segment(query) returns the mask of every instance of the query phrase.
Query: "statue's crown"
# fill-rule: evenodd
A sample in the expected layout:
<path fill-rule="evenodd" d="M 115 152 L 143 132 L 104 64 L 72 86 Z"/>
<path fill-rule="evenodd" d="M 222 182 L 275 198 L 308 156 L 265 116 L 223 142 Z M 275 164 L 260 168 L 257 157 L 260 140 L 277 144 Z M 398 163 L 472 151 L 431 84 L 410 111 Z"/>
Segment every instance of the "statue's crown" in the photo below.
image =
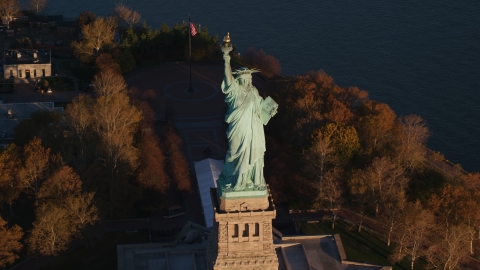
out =
<path fill-rule="evenodd" d="M 260 72 L 260 70 L 254 69 L 249 69 L 245 67 L 242 67 L 238 69 L 235 71 L 231 73 L 239 75 L 241 76 L 242 75 L 249 75 L 253 73 Z"/>

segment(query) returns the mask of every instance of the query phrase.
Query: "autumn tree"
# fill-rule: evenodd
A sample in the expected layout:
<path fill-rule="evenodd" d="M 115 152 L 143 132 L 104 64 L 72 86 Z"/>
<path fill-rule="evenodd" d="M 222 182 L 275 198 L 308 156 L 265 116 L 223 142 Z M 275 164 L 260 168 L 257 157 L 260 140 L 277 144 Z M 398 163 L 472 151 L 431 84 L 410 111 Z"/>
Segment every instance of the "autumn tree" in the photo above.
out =
<path fill-rule="evenodd" d="M 94 192 L 90 193 L 83 193 L 73 194 L 67 197 L 65 201 L 65 206 L 70 216 L 70 220 L 73 226 L 78 230 L 82 230 L 83 236 L 85 240 L 86 247 L 88 248 L 88 240 L 87 233 L 86 229 L 87 225 L 93 225 L 98 218 L 98 211 L 94 201 Z"/>
<path fill-rule="evenodd" d="M 463 206 L 464 196 L 468 194 L 463 186 L 447 184 L 442 187 L 440 191 L 430 197 L 428 201 L 428 204 L 431 210 L 436 214 L 439 225 L 440 223 L 446 231 L 453 225 L 458 224 L 459 220 L 459 211 Z"/>
<path fill-rule="evenodd" d="M 68 245 L 72 239 L 75 232 L 75 227 L 72 227 L 67 209 L 60 205 L 54 204 L 43 204 L 36 210 L 36 219 L 33 223 L 33 228 L 27 241 L 31 252 L 38 252 L 43 255 L 57 255 L 58 253 L 67 249 Z"/>
<path fill-rule="evenodd" d="M 15 260 L 19 258 L 19 254 L 22 249 L 23 245 L 22 246 L 21 240 L 23 236 L 23 232 L 21 228 L 17 225 L 15 225 L 9 228 L 6 221 L 4 221 L 0 216 L 0 267 L 5 268 L 8 264 L 12 264 Z"/>
<path fill-rule="evenodd" d="M 81 41 L 73 41 L 71 45 L 77 58 L 84 62 L 92 62 L 99 53 L 100 49 L 106 46 L 112 45 L 116 28 L 116 20 L 112 17 L 97 17 L 91 22 L 81 27 L 82 32 L 83 36 Z"/>
<path fill-rule="evenodd" d="M 93 118 L 93 129 L 97 135 L 100 141 L 99 148 L 101 154 L 100 158 L 103 162 L 104 167 L 108 170 L 110 175 L 109 180 L 110 200 L 113 204 L 114 198 L 114 191 L 113 187 L 115 177 L 119 164 L 123 164 L 122 168 L 127 172 L 135 170 L 138 165 L 138 149 L 134 147 L 133 143 L 134 135 L 142 118 L 141 113 L 136 107 L 132 105 L 128 96 L 124 93 L 117 93 L 98 97 L 94 105 Z"/>
<path fill-rule="evenodd" d="M 7 27 L 9 30 L 9 23 L 20 14 L 20 7 L 17 1 L 18 0 L 3 0 L 1 1 L 0 2 L 0 17 L 7 22 Z"/>
<path fill-rule="evenodd" d="M 95 64 L 99 70 L 111 70 L 116 73 L 121 73 L 121 69 L 119 65 L 113 58 L 111 54 L 107 53 L 101 53 L 95 60 Z"/>
<path fill-rule="evenodd" d="M 75 164 L 75 168 L 82 164 L 87 164 L 94 149 L 92 148 L 94 145 L 91 131 L 93 123 L 93 117 L 94 99 L 87 95 L 79 95 L 73 99 L 71 103 L 65 109 L 64 115 L 71 130 L 75 142 L 70 146 L 74 148 L 72 151 L 77 154 L 72 154 L 64 155 L 67 157 L 71 164 Z"/>
<path fill-rule="evenodd" d="M 390 261 L 397 262 L 406 257 L 410 262 L 410 268 L 413 270 L 415 263 L 419 258 L 428 254 L 428 249 L 424 248 L 429 245 L 430 234 L 435 225 L 433 213 L 429 209 L 424 209 L 419 201 L 412 203 L 408 203 L 405 209 L 404 215 L 402 217 L 402 222 L 396 234 L 396 242 L 397 244 L 394 249 L 390 258 Z"/>
<path fill-rule="evenodd" d="M 144 134 L 141 139 L 141 142 L 139 147 L 140 153 L 140 164 L 138 176 L 137 178 L 140 185 L 147 189 L 152 189 L 157 191 L 163 193 L 167 190 L 170 184 L 165 170 L 165 157 L 163 152 L 159 144 L 159 139 L 155 135 L 149 134 Z"/>
<path fill-rule="evenodd" d="M 172 127 L 168 127 L 166 134 L 166 145 L 169 153 L 168 158 L 168 163 L 169 173 L 178 190 L 191 192 L 191 186 L 189 165 L 187 160 L 183 152 L 182 145 L 182 140 Z"/>
<path fill-rule="evenodd" d="M 72 168 L 67 166 L 63 166 L 51 175 L 48 179 L 43 182 L 38 194 L 39 199 L 46 200 L 53 200 L 59 203 L 64 202 L 67 196 L 80 193 L 82 190 L 82 183 L 79 176 L 74 172 Z"/>
<path fill-rule="evenodd" d="M 42 11 L 46 7 L 47 3 L 47 0 L 29 0 L 28 5 L 31 9 L 32 10 L 37 14 Z"/>
<path fill-rule="evenodd" d="M 7 146 L 0 154 L 0 203 L 8 203 L 10 211 L 10 215 L 13 216 L 13 211 L 12 207 L 13 201 L 17 199 L 20 194 L 26 187 L 26 183 L 18 178 L 18 172 L 22 164 L 20 158 L 21 152 L 20 154 L 21 149 L 12 143 Z"/>
<path fill-rule="evenodd" d="M 364 146 L 363 147 L 367 155 L 373 155 L 382 149 L 380 148 L 393 139 L 391 132 L 395 122 L 396 117 L 394 111 L 386 104 L 373 101 L 368 101 L 358 108 L 358 112 L 359 118 L 357 122 L 357 130 L 359 131 L 360 137 Z"/>
<path fill-rule="evenodd" d="M 40 185 L 46 175 L 49 161 L 50 149 L 45 149 L 41 143 L 41 139 L 35 137 L 32 141 L 31 141 L 24 147 L 23 156 L 23 165 L 19 171 L 19 178 L 24 182 L 27 187 L 31 189 L 33 193 L 36 200 L 38 199 L 38 194 L 40 187 Z"/>
<path fill-rule="evenodd" d="M 424 159 L 426 151 L 426 147 L 425 145 L 426 141 L 430 135 L 430 133 L 425 121 L 420 116 L 411 114 L 401 118 L 402 130 L 400 141 L 400 146 L 399 157 L 400 161 L 406 169 L 410 170 L 415 167 L 419 165 Z"/>

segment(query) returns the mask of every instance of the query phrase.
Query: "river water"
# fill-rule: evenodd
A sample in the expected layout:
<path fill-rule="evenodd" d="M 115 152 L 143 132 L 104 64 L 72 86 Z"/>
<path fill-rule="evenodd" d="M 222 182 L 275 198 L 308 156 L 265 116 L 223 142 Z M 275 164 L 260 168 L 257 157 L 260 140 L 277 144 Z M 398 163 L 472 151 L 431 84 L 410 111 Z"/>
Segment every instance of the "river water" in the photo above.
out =
<path fill-rule="evenodd" d="M 233 42 L 241 53 L 251 46 L 274 56 L 281 62 L 284 75 L 300 75 L 312 70 L 322 69 L 332 76 L 339 85 L 346 86 L 354 85 L 368 91 L 372 99 L 389 104 L 399 116 L 414 113 L 426 118 L 432 134 L 427 146 L 445 154 L 446 158 L 470 171 L 480 171 L 480 107 L 480 1 L 476 0 L 405 0 L 401 1 L 393 0 L 281 1 L 227 1 L 217 0 L 201 1 L 122 0 L 124 4 L 140 12 L 149 25 L 158 28 L 164 21 L 170 26 L 188 19 L 188 13 L 194 22 L 208 28 L 210 33 L 223 37 L 229 30 Z M 49 0 L 48 13 L 74 18 L 83 10 L 89 10 L 99 15 L 106 15 L 113 12 L 116 0 Z"/>

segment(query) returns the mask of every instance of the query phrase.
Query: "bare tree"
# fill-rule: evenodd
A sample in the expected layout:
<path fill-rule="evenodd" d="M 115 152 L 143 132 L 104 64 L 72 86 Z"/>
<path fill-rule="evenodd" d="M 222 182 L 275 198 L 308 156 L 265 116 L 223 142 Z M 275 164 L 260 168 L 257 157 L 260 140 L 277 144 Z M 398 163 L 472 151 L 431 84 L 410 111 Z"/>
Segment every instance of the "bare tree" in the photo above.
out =
<path fill-rule="evenodd" d="M 40 12 L 45 8 L 47 4 L 47 0 L 29 0 L 28 5 L 34 12 L 38 14 Z"/>
<path fill-rule="evenodd" d="M 116 28 L 117 27 L 115 19 L 112 17 L 97 17 L 94 21 L 84 25 L 81 30 L 82 30 L 83 38 L 81 41 L 73 41 L 71 45 L 74 50 L 76 57 L 85 62 L 90 62 L 98 55 L 100 50 L 104 47 L 113 44 L 114 37 Z"/>
<path fill-rule="evenodd" d="M 468 227 L 464 225 L 459 225 L 457 226 L 452 226 L 445 231 L 444 227 L 439 230 L 434 243 L 429 247 L 429 251 L 427 255 L 427 258 L 430 264 L 436 269 L 449 270 L 458 269 L 460 261 L 468 257 L 469 252 L 468 243 L 469 242 Z"/>
<path fill-rule="evenodd" d="M 332 229 L 336 228 L 335 227 L 335 223 L 337 215 L 337 211 L 341 204 L 342 189 L 341 186 L 340 172 L 337 168 L 332 170 L 328 171 L 320 184 L 320 190 L 318 199 L 327 202 L 329 205 L 329 207 L 333 214 L 332 221 Z"/>
<path fill-rule="evenodd" d="M 122 3 L 118 3 L 115 7 L 114 12 L 115 14 L 119 19 L 124 21 L 130 25 L 130 27 L 137 23 L 141 21 L 141 16 L 137 11 L 133 10 L 126 6 Z"/>
<path fill-rule="evenodd" d="M 367 202 L 371 200 L 371 195 L 368 191 L 368 186 L 366 182 L 367 176 L 363 170 L 358 170 L 353 173 L 351 178 L 348 181 L 348 186 L 350 194 L 353 196 L 353 201 L 355 201 L 355 208 L 357 215 L 358 213 L 359 220 L 355 221 L 358 223 L 358 232 L 361 232 L 363 223 L 363 221 L 368 213 L 367 212 Z"/>
<path fill-rule="evenodd" d="M 43 255 L 56 255 L 60 252 L 66 250 L 75 232 L 75 228 L 71 224 L 68 211 L 63 207 L 55 204 L 47 205 L 43 204 L 37 209 L 36 220 L 33 224 L 33 228 L 27 241 L 29 245 L 30 250 L 38 252 Z"/>
<path fill-rule="evenodd" d="M 426 151 L 425 145 L 426 141 L 430 135 L 430 133 L 425 121 L 420 116 L 411 114 L 406 116 L 401 119 L 402 127 L 402 132 L 400 142 L 400 151 L 399 156 L 400 160 L 404 167 L 408 169 L 412 169 L 422 161 L 423 161 Z"/>
<path fill-rule="evenodd" d="M 121 92 L 125 93 L 127 86 L 123 77 L 120 73 L 116 73 L 111 68 L 106 70 L 102 70 L 97 73 L 94 77 L 93 83 L 95 86 L 95 92 L 101 96 L 116 94 Z"/>
<path fill-rule="evenodd" d="M 307 171 L 311 172 L 319 179 L 319 183 L 321 183 L 323 179 L 326 163 L 330 161 L 333 153 L 334 153 L 334 149 L 331 144 L 330 136 L 323 133 L 318 129 L 313 136 L 315 138 L 313 144 L 309 149 L 304 157 L 306 162 L 307 167 Z"/>
<path fill-rule="evenodd" d="M 18 0 L 3 0 L 1 1 L 0 2 L 0 15 L 1 19 L 7 23 L 7 28 L 9 28 L 9 23 L 19 16 L 20 12 L 20 7 L 17 1 Z"/>
<path fill-rule="evenodd" d="M 402 191 L 406 188 L 408 183 L 407 178 L 404 177 L 404 172 L 403 168 L 396 164 L 386 157 L 375 158 L 370 166 L 365 169 L 365 180 L 374 201 L 376 216 L 379 212 L 379 206 L 389 199 Z"/>
<path fill-rule="evenodd" d="M 387 242 L 387 246 L 390 246 L 391 244 L 392 237 L 398 228 L 401 224 L 403 218 L 401 218 L 407 202 L 404 190 L 398 190 L 398 193 L 393 194 L 386 199 L 386 200 L 382 202 L 380 216 L 380 220 L 385 224 L 386 230 Z"/>
<path fill-rule="evenodd" d="M 435 225 L 434 220 L 434 216 L 432 212 L 427 209 L 424 209 L 418 200 L 416 203 L 409 203 L 406 208 L 402 223 L 396 237 L 397 243 L 390 259 L 396 263 L 406 257 L 410 260 L 411 270 L 415 269 L 414 268 L 415 261 L 428 253 L 428 249 L 424 248 L 429 244 L 430 234 Z"/>
<path fill-rule="evenodd" d="M 38 199 L 38 192 L 40 188 L 40 183 L 44 178 L 48 168 L 49 158 L 50 149 L 45 149 L 41 144 L 41 139 L 36 137 L 24 147 L 23 161 L 23 165 L 20 169 L 19 174 L 19 178 L 32 190 L 36 200 Z"/>
<path fill-rule="evenodd" d="M 7 223 L 0 216 L 0 267 L 5 268 L 8 264 L 12 264 L 15 260 L 19 258 L 19 254 L 22 248 L 21 240 L 23 235 L 22 229 L 17 225 L 11 226 L 13 227 L 8 228 Z"/>

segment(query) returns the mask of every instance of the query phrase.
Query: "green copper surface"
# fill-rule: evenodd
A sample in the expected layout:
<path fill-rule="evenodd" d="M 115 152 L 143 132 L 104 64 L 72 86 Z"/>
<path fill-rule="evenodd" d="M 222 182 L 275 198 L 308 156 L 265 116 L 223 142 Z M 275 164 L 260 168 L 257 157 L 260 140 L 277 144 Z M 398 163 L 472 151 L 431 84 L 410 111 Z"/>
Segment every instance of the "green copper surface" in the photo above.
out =
<path fill-rule="evenodd" d="M 228 107 L 225 120 L 229 125 L 227 133 L 229 148 L 225 158 L 225 165 L 217 181 L 219 195 L 225 198 L 252 197 L 264 196 L 268 195 L 263 173 L 265 146 L 265 137 L 263 127 L 276 112 L 278 105 L 270 98 L 265 100 L 259 95 L 258 91 L 252 84 L 252 72 L 259 72 L 256 70 L 251 70 L 247 68 L 241 68 L 234 72 L 231 71 L 229 53 L 232 49 L 231 43 L 224 43 L 222 47 L 225 63 L 225 77 L 222 83 L 221 88 L 225 96 L 225 101 Z M 232 74 L 236 74 L 235 79 Z"/>

